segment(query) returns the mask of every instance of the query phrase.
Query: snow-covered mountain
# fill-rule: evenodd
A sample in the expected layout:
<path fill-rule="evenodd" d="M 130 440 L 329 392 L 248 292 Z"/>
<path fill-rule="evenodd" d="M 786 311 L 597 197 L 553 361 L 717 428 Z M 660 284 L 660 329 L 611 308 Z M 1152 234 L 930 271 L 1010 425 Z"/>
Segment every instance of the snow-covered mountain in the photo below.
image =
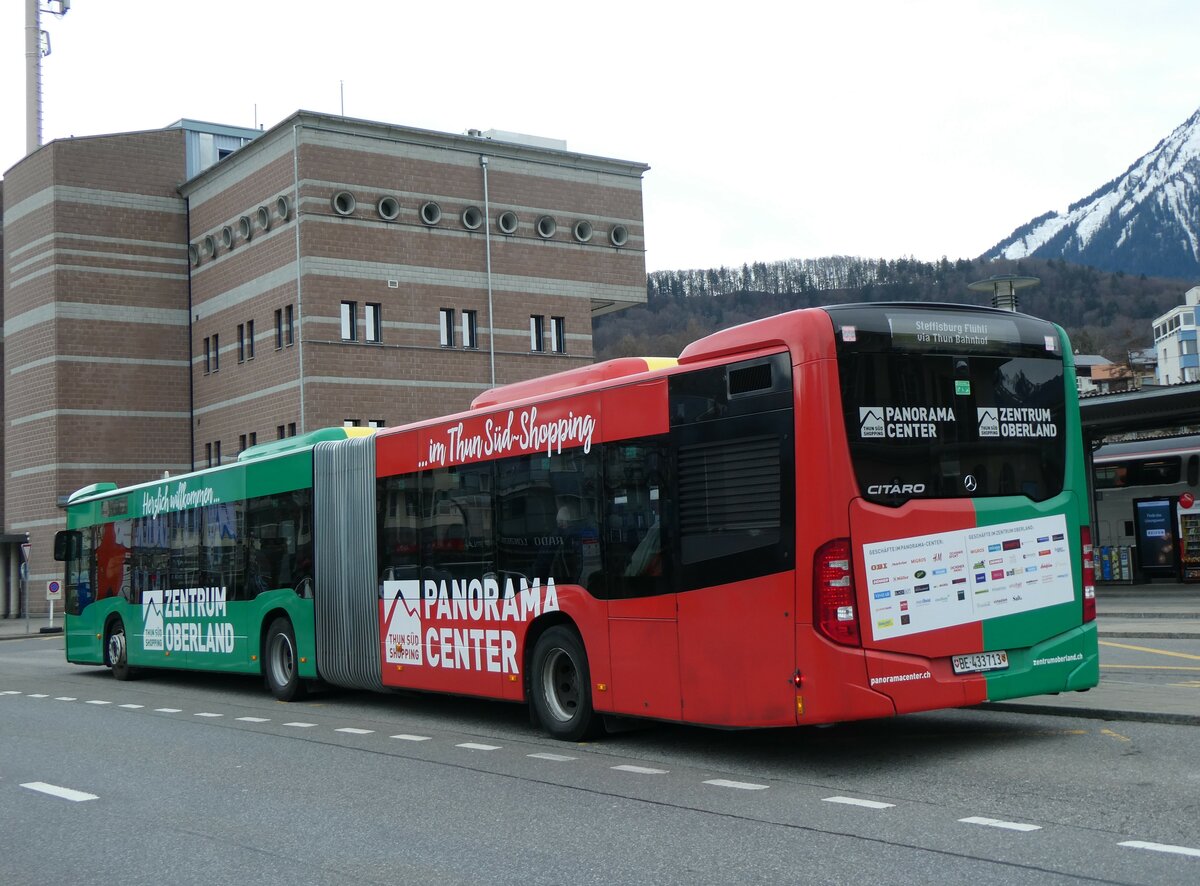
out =
<path fill-rule="evenodd" d="M 1166 277 L 1193 278 L 1200 276 L 1200 110 L 1120 176 L 1071 206 L 1065 214 L 1050 212 L 1025 224 L 985 254 L 984 259 L 1056 258 L 1105 270 Z"/>

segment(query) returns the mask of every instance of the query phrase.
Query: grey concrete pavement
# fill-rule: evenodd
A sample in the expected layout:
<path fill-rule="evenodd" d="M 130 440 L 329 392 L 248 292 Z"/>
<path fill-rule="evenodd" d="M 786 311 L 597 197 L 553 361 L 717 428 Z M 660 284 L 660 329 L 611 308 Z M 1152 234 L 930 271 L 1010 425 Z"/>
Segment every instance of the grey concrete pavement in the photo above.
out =
<path fill-rule="evenodd" d="M 1100 685 L 1085 692 L 1040 696 L 1009 702 L 999 702 L 984 706 L 1029 713 L 1053 714 L 1110 720 L 1128 720 L 1200 726 L 1200 688 L 1158 683 L 1135 682 L 1102 671 Z M 1106 641 L 1134 645 L 1166 640 L 1200 640 L 1200 584 L 1156 583 L 1149 584 L 1100 586 L 1097 590 L 1097 623 L 1102 644 Z M 1105 657 L 1103 645 L 1101 651 L 1102 666 Z"/>
<path fill-rule="evenodd" d="M 996 702 L 985 706 L 1020 712 L 1063 715 L 1112 720 L 1132 720 L 1194 725 L 1200 725 L 1200 689 L 1168 684 L 1135 683 L 1102 674 L 1100 686 L 1085 692 L 1040 696 L 1009 702 Z M 1100 586 L 1097 591 L 1098 624 L 1101 641 L 1124 642 L 1131 641 L 1200 640 L 1200 585 L 1154 583 L 1128 586 Z M 47 636 L 48 620 L 45 616 L 29 619 L 0 618 L 0 640 L 33 636 Z M 55 615 L 55 627 L 62 628 L 62 615 Z"/>

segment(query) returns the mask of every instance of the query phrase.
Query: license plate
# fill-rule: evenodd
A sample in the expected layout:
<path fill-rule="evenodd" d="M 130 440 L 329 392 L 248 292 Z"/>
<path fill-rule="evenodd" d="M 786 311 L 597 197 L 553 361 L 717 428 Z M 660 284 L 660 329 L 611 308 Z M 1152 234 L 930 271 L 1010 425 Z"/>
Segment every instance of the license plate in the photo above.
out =
<path fill-rule="evenodd" d="M 952 666 L 955 674 L 975 673 L 1007 669 L 1009 665 L 1007 651 L 995 651 L 952 656 Z"/>

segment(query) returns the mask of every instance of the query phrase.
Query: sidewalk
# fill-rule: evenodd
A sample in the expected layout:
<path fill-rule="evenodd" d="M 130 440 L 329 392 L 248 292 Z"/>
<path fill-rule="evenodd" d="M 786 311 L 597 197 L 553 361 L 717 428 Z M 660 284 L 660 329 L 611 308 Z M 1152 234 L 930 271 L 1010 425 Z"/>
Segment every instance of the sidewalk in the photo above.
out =
<path fill-rule="evenodd" d="M 1130 720 L 1200 726 L 1200 691 L 1178 686 L 1123 683 L 1115 679 L 1107 681 L 1102 673 L 1101 685 L 1089 691 L 1032 697 L 1010 702 L 989 703 L 982 707 L 1037 714 L 1074 716 L 1110 720 Z M 1099 639 L 1132 644 L 1179 639 L 1200 641 L 1200 585 L 1155 583 L 1135 586 L 1100 586 L 1097 591 Z M 47 626 L 46 616 L 29 619 L 0 619 L 0 641 L 13 638 L 55 636 L 41 631 Z M 62 614 L 55 614 L 55 628 L 62 628 Z"/>
<path fill-rule="evenodd" d="M 1162 640 L 1200 640 L 1200 584 L 1153 583 L 1133 586 L 1100 586 L 1097 590 L 1097 618 L 1100 640 L 1144 646 Z M 1200 726 L 1200 691 L 1178 686 L 1124 683 L 1102 672 L 1100 686 L 1087 691 L 1040 696 L 990 704 L 984 707 L 1029 713 L 1073 716 L 1109 720 L 1128 720 Z M 1101 646 L 1101 663 L 1106 651 Z"/>
<path fill-rule="evenodd" d="M 48 619 L 46 615 L 31 617 L 27 622 L 25 618 L 0 618 L 0 640 L 22 638 L 32 636 L 44 636 L 42 629 L 48 627 Z M 56 611 L 54 622 L 55 634 L 61 636 L 61 631 L 64 623 L 62 614 Z M 49 635 L 49 631 L 44 635 Z"/>

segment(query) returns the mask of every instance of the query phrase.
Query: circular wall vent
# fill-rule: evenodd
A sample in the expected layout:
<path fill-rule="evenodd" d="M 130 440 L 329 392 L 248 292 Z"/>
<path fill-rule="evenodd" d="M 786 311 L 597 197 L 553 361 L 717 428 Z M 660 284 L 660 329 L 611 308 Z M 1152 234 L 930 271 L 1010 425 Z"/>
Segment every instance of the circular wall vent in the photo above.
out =
<path fill-rule="evenodd" d="M 436 225 L 440 222 L 442 215 L 441 207 L 435 201 L 427 201 L 421 206 L 420 213 L 422 221 L 427 225 L 431 226 Z"/>

